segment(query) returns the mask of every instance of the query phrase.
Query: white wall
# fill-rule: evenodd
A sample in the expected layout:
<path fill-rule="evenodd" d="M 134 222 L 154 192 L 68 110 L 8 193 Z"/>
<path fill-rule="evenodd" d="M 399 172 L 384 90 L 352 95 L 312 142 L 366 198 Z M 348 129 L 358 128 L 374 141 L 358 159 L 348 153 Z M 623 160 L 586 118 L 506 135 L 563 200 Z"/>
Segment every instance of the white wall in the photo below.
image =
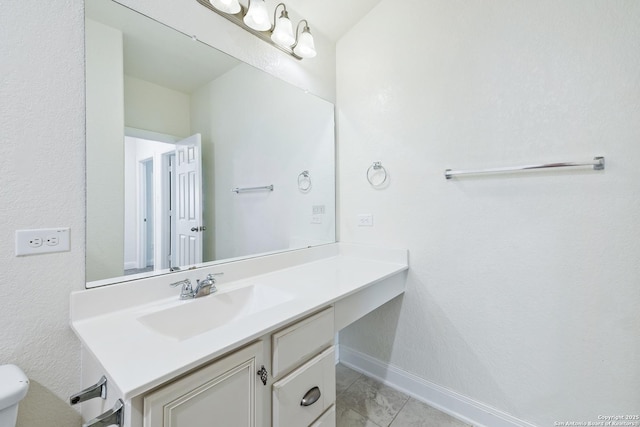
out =
<path fill-rule="evenodd" d="M 190 122 L 190 95 L 171 89 L 138 78 L 124 75 L 125 126 L 186 138 L 191 135 Z"/>
<path fill-rule="evenodd" d="M 410 281 L 404 298 L 394 302 L 342 333 L 339 342 L 422 378 L 540 426 L 551 426 L 556 421 L 597 421 L 597 415 L 638 413 L 640 398 L 640 309 L 640 216 L 640 79 L 640 1 L 585 1 L 581 0 L 518 2 L 504 0 L 462 1 L 441 0 L 404 2 L 403 7 L 410 11 L 397 20 L 397 2 L 385 0 L 338 43 L 337 54 L 341 240 L 409 248 L 411 255 Z M 606 171 L 562 171 L 444 180 L 445 168 L 497 167 L 535 162 L 589 160 L 596 155 L 606 155 Z M 365 169 L 379 159 L 391 174 L 390 187 L 374 191 L 365 180 Z M 359 213 L 373 213 L 374 228 L 355 227 Z"/>
<path fill-rule="evenodd" d="M 215 238 L 206 240 L 205 259 L 214 259 L 211 249 L 215 249 L 215 259 L 230 258 L 334 241 L 335 220 L 331 213 L 335 211 L 334 148 L 334 113 L 332 104 L 304 92 L 252 67 L 241 64 L 192 94 L 193 128 L 201 130 L 203 138 L 203 162 L 204 182 L 215 184 L 205 189 L 205 224 L 215 224 Z M 298 190 L 297 177 L 304 170 L 310 170 L 313 186 L 307 194 Z M 238 194 L 231 192 L 231 188 L 273 185 L 275 191 Z M 313 205 L 324 205 L 326 213 L 321 224 L 311 224 Z M 214 240 L 216 248 L 210 248 Z"/>
<path fill-rule="evenodd" d="M 231 23 L 224 18 L 210 11 L 194 0 L 161 1 L 155 0 L 118 0 L 119 3 L 137 10 L 187 34 L 194 35 L 200 40 L 247 63 L 265 71 L 281 79 L 330 101 L 335 102 L 335 45 L 320 33 L 314 31 L 314 39 L 318 56 L 314 58 L 300 61 L 296 60 L 254 36 L 250 36 L 244 29 Z M 300 18 L 295 11 L 288 8 L 290 17 L 293 22 L 298 22 Z M 270 11 L 279 3 L 274 0 L 266 0 Z"/>
<path fill-rule="evenodd" d="M 8 2 L 0 15 L 0 109 L 0 154 L 6 159 L 0 185 L 1 215 L 0 265 L 4 277 L 0 283 L 0 322 L 0 363 L 16 363 L 23 368 L 31 380 L 30 391 L 20 407 L 18 426 L 25 427 L 73 426 L 81 423 L 77 412 L 68 405 L 68 396 L 80 388 L 80 359 L 79 344 L 68 325 L 68 309 L 69 293 L 84 287 L 85 238 L 84 183 L 85 154 L 84 149 L 84 29 L 83 2 L 79 0 L 40 3 L 36 9 L 31 2 Z M 326 53 L 302 65 L 287 58 L 277 50 L 220 18 L 202 12 L 202 6 L 192 1 L 146 0 L 126 2 L 132 7 L 144 2 L 145 9 L 159 19 L 179 20 L 182 28 L 191 33 L 191 22 L 197 22 L 197 28 L 213 45 L 219 39 L 228 53 L 250 60 L 260 68 L 274 70 L 285 78 L 308 84 L 312 92 L 334 98 L 334 59 L 330 45 Z M 71 226 L 71 251 L 66 253 L 14 258 L 14 234 L 16 229 Z"/>
<path fill-rule="evenodd" d="M 83 288 L 84 281 L 84 215 L 84 43 L 82 1 L 41 3 L 36 9 L 31 2 L 4 2 L 0 20 L 0 112 L 0 155 L 5 160 L 0 181 L 0 216 L 2 220 L 0 247 L 0 323 L 0 363 L 16 363 L 24 370 L 31 380 L 29 393 L 20 406 L 18 425 L 22 427 L 68 426 L 79 425 L 78 413 L 68 405 L 68 395 L 77 390 L 80 383 L 80 360 L 79 345 L 68 325 L 69 292 Z M 14 254 L 14 234 L 16 229 L 47 227 L 67 226 L 71 228 L 71 252 L 16 258 Z"/>
<path fill-rule="evenodd" d="M 122 275 L 124 255 L 124 226 L 121 206 L 124 204 L 124 151 L 123 146 L 124 126 L 123 79 L 123 36 L 120 31 L 95 21 L 87 20 L 86 31 L 86 90 L 87 120 L 86 125 L 87 151 L 87 216 L 87 280 L 98 280 Z"/>

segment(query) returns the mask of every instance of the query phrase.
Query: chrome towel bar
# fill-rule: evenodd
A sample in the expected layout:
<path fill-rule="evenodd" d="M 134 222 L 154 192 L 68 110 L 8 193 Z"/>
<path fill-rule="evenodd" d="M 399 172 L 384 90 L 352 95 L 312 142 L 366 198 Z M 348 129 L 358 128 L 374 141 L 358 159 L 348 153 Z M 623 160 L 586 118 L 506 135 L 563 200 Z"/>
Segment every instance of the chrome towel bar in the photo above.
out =
<path fill-rule="evenodd" d="M 267 185 L 269 186 L 253 187 L 243 188 L 237 187 L 231 190 L 231 191 L 236 193 L 256 191 L 273 191 L 275 186 L 271 185 Z"/>
<path fill-rule="evenodd" d="M 457 175 L 478 174 L 492 173 L 515 172 L 520 171 L 541 169 L 586 166 L 593 166 L 593 170 L 604 170 L 605 166 L 605 157 L 594 157 L 593 161 L 589 162 L 566 162 L 518 166 L 486 169 L 464 170 L 457 170 L 445 169 L 445 178 L 450 179 Z"/>

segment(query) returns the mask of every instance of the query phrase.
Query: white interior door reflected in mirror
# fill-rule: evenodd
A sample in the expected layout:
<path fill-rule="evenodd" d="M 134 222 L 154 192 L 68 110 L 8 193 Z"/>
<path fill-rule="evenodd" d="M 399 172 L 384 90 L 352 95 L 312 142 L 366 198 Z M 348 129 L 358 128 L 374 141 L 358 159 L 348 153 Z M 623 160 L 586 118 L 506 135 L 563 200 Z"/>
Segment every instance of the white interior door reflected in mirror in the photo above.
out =
<path fill-rule="evenodd" d="M 175 159 L 176 188 L 175 237 L 175 249 L 172 253 L 172 266 L 187 266 L 202 263 L 203 234 L 206 229 L 203 223 L 202 194 L 202 170 L 201 147 L 201 134 L 196 134 L 177 143 Z"/>

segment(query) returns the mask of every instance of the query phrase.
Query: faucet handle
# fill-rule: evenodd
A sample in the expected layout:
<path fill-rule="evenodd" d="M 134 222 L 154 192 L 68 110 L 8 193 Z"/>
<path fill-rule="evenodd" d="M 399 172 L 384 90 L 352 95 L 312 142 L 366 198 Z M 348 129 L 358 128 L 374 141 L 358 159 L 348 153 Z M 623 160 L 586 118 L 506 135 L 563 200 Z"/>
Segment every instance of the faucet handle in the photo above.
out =
<path fill-rule="evenodd" d="M 219 272 L 217 273 L 211 273 L 206 276 L 206 280 L 210 280 L 214 282 L 216 281 L 215 276 L 219 276 L 224 275 L 224 272 Z"/>
<path fill-rule="evenodd" d="M 189 289 L 191 286 L 191 282 L 189 278 L 173 283 L 170 284 L 171 287 L 176 287 L 181 285 L 186 288 L 188 287 Z"/>
<path fill-rule="evenodd" d="M 194 297 L 194 292 L 191 283 L 190 279 L 186 279 L 173 283 L 170 284 L 171 287 L 176 287 L 181 285 L 182 286 L 180 295 L 180 299 L 189 299 Z"/>

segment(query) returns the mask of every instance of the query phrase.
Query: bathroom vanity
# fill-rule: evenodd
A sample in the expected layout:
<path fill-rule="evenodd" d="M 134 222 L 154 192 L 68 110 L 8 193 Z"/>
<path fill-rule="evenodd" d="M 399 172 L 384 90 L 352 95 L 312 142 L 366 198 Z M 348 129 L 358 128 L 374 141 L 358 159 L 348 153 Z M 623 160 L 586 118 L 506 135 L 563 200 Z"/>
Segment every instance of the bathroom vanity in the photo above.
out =
<path fill-rule="evenodd" d="M 87 290 L 71 294 L 71 324 L 82 343 L 82 386 L 87 389 L 104 377 L 107 385 L 93 393 L 72 396 L 72 401 L 81 405 L 84 423 L 120 407 L 118 424 L 130 427 L 197 427 L 206 425 L 267 427 L 326 426 L 335 425 L 335 336 L 339 330 L 404 292 L 408 252 L 335 243 L 335 109 L 331 103 L 213 48 L 226 32 L 224 27 L 157 16 L 153 7 L 140 14 L 135 1 L 85 0 L 86 89 L 87 99 Z M 196 2 L 180 5 L 180 14 L 199 18 L 204 9 Z M 188 300 L 195 293 L 204 293 L 215 277 L 216 293 Z M 297 76 L 318 70 L 283 64 Z"/>
<path fill-rule="evenodd" d="M 337 360 L 333 337 L 342 328 L 404 292 L 408 259 L 407 251 L 337 243 L 212 266 L 73 293 L 71 297 L 71 324 L 83 345 L 83 386 L 88 387 L 104 375 L 107 379 L 107 399 L 95 398 L 81 404 L 85 422 L 111 409 L 119 399 L 123 404 L 123 425 L 129 427 L 198 426 L 215 419 L 215 425 L 264 427 L 335 426 L 335 364 Z M 194 282 L 211 273 L 224 273 L 217 282 L 217 292 L 197 299 L 179 300 L 180 289 L 168 286 L 172 282 L 188 279 Z"/>

